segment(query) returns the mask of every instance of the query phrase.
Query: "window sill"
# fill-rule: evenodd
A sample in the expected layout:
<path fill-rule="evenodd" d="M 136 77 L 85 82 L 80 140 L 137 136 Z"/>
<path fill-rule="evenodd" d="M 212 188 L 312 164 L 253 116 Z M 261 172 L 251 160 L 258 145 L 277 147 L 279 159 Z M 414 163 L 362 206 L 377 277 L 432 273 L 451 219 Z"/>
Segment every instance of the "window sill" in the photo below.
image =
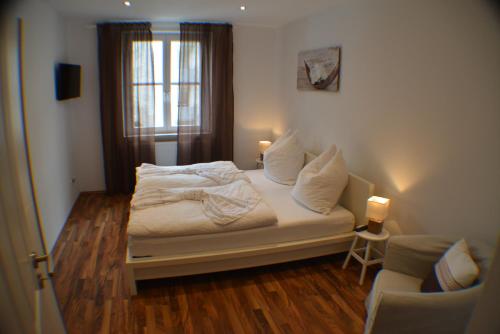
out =
<path fill-rule="evenodd" d="M 177 141 L 177 133 L 166 133 L 164 134 L 156 134 L 155 137 L 155 142 L 170 142 Z"/>

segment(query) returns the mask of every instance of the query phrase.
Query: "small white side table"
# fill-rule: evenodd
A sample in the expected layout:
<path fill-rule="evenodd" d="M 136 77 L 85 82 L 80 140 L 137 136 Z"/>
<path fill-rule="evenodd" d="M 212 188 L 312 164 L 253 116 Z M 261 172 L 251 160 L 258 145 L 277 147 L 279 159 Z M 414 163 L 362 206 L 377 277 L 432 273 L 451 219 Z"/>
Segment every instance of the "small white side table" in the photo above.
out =
<path fill-rule="evenodd" d="M 378 249 L 373 247 L 372 242 L 384 242 L 390 237 L 390 233 L 384 228 L 380 234 L 375 234 L 371 233 L 366 230 L 359 232 L 355 232 L 355 237 L 352 244 L 349 252 L 346 258 L 342 268 L 345 269 L 350 261 L 351 256 L 358 260 L 362 265 L 362 269 L 359 284 L 362 285 L 364 281 L 367 266 L 383 262 L 384 255 Z M 366 246 L 359 248 L 355 248 L 357 243 L 360 238 L 366 242 Z M 372 252 L 379 256 L 371 259 Z M 361 255 L 364 250 L 364 257 Z"/>

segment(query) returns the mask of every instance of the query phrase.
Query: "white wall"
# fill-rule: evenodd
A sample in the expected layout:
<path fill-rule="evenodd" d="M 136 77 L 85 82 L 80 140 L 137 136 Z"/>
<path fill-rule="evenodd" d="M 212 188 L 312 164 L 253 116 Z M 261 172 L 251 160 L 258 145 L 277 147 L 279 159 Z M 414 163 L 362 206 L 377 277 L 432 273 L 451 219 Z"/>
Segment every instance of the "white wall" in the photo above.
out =
<path fill-rule="evenodd" d="M 81 191 L 96 191 L 105 189 L 104 171 L 99 98 L 99 83 L 97 37 L 96 28 L 86 21 L 78 19 L 65 19 L 65 31 L 68 62 L 81 65 L 82 69 L 82 79 L 81 94 L 79 98 L 68 101 L 68 105 L 71 122 L 71 130 L 72 158 L 75 163 L 76 186 Z"/>
<path fill-rule="evenodd" d="M 500 22 L 498 14 L 481 1 L 466 0 L 448 1 L 425 0 L 421 1 L 381 0 L 375 1 L 342 1 L 329 10 L 282 27 L 281 78 L 284 109 L 276 126 L 277 133 L 288 127 L 298 128 L 305 147 L 319 152 L 333 142 L 342 148 L 350 169 L 375 183 L 377 194 L 393 199 L 392 215 L 400 224 L 404 232 L 451 233 L 493 241 L 500 227 L 500 209 L 498 192 L 500 188 Z M 342 51 L 340 93 L 297 91 L 296 86 L 297 55 L 299 51 L 340 44 Z"/>
<path fill-rule="evenodd" d="M 234 92 L 235 96 L 234 149 L 234 161 L 240 169 L 256 169 L 256 159 L 259 154 L 258 147 L 258 140 L 271 140 L 275 118 L 281 105 L 279 94 L 279 77 L 278 56 L 279 48 L 278 37 L 276 29 L 245 26 L 234 26 L 233 30 L 234 36 Z"/>
<path fill-rule="evenodd" d="M 29 0 L 22 3 L 17 7 L 15 13 L 23 18 L 24 38 L 24 77 L 26 122 L 30 157 L 34 176 L 34 187 L 41 215 L 43 228 L 48 248 L 52 249 L 72 207 L 77 195 L 77 189 L 72 185 L 73 167 L 71 160 L 71 146 L 70 111 L 67 107 L 69 103 L 56 101 L 55 96 L 54 71 L 56 63 L 65 60 L 64 25 L 59 15 L 44 2 L 36 0 Z"/>

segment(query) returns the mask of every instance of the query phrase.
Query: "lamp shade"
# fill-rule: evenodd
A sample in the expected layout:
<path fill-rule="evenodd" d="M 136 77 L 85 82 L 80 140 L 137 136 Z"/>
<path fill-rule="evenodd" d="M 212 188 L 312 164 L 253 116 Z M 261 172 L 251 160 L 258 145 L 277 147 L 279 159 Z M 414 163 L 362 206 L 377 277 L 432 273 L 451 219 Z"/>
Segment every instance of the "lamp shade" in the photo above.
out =
<path fill-rule="evenodd" d="M 390 200 L 386 198 L 375 196 L 371 196 L 367 201 L 366 217 L 373 221 L 379 222 L 383 222 L 388 215 L 389 210 Z"/>
<path fill-rule="evenodd" d="M 271 145 L 271 142 L 269 141 L 259 141 L 259 150 L 262 155 L 266 149 Z"/>

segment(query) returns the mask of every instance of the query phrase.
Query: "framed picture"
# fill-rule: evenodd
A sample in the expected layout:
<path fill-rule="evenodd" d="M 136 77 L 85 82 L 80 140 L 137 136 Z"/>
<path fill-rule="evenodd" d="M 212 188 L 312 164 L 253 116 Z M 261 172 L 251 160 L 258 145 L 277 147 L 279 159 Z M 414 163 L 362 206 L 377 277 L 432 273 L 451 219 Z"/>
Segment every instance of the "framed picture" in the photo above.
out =
<path fill-rule="evenodd" d="M 341 51 L 340 47 L 329 47 L 313 50 L 303 51 L 298 54 L 297 81 L 297 89 L 302 90 L 322 90 L 336 92 L 339 90 L 340 67 Z"/>

